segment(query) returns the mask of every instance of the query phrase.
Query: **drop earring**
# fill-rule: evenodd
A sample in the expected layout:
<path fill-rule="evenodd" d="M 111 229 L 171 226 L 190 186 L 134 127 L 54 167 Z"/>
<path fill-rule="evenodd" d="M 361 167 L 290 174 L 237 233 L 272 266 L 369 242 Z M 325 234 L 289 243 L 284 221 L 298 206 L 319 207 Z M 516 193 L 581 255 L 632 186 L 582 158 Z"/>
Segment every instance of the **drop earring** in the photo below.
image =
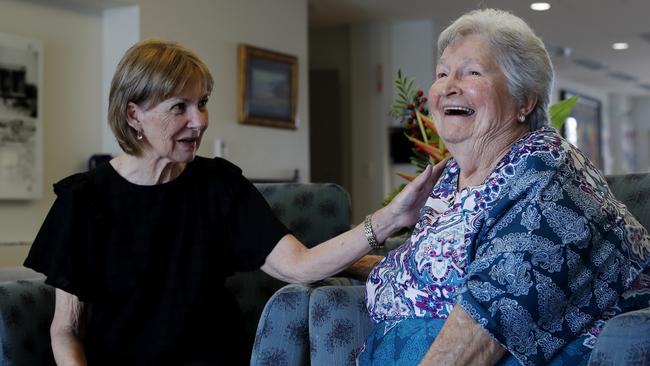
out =
<path fill-rule="evenodd" d="M 525 121 L 526 117 L 523 113 L 521 114 L 520 114 L 517 118 L 520 123 L 523 123 Z"/>
<path fill-rule="evenodd" d="M 142 131 L 138 130 L 136 134 L 136 139 L 139 141 L 143 139 L 143 136 Z"/>

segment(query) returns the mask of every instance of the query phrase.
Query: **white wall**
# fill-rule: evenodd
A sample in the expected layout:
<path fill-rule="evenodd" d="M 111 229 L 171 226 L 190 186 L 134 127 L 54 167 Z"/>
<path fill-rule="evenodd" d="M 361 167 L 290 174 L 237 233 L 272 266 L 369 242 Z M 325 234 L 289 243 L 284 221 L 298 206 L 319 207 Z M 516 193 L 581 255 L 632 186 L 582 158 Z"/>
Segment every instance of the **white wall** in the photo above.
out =
<path fill-rule="evenodd" d="M 213 156 L 212 140 L 219 137 L 228 144 L 231 160 L 242 167 L 247 176 L 258 177 L 288 176 L 297 167 L 303 181 L 309 176 L 307 38 L 307 0 L 278 0 L 274 1 L 250 0 L 200 0 L 184 1 L 158 0 L 128 0 L 127 5 L 139 5 L 140 38 L 159 37 L 177 41 L 195 50 L 207 63 L 215 78 L 215 87 L 209 104 L 211 125 L 199 154 Z M 41 40 L 44 46 L 44 175 L 44 194 L 41 200 L 14 202 L 0 200 L 0 242 L 32 242 L 54 198 L 51 184 L 72 173 L 84 170 L 89 155 L 111 148 L 102 138 L 105 110 L 103 84 L 103 14 L 100 1 L 91 2 L 96 10 L 77 9 L 84 1 L 59 1 L 52 5 L 46 1 L 0 0 L 0 32 L 11 33 Z M 240 42 L 295 55 L 299 61 L 298 107 L 297 112 L 299 127 L 296 131 L 240 125 L 237 121 L 237 46 Z M 4 246 L 0 245 L 0 266 L 21 264 L 27 246 Z M 117 1 L 105 1 L 113 7 Z"/>
<path fill-rule="evenodd" d="M 129 0 L 140 6 L 140 32 L 142 38 L 159 37 L 177 41 L 196 51 L 205 61 L 213 74 L 215 85 L 209 104 L 210 116 L 210 125 L 199 153 L 208 156 L 213 155 L 213 139 L 218 138 L 225 142 L 229 151 L 228 159 L 240 166 L 248 177 L 290 177 L 294 169 L 299 169 L 301 180 L 306 181 L 309 176 L 309 141 L 307 19 L 307 0 L 277 0 L 273 1 L 251 0 L 207 0 L 203 1 L 151 0 Z M 237 47 L 239 42 L 298 56 L 298 103 L 297 110 L 298 130 L 290 130 L 238 124 L 238 102 Z"/>
<path fill-rule="evenodd" d="M 109 102 L 110 86 L 113 75 L 119 62 L 126 50 L 140 40 L 139 8 L 137 5 L 106 9 L 102 11 L 102 50 L 103 54 L 102 75 L 102 111 L 107 111 Z M 106 153 L 115 156 L 120 154 L 121 150 L 112 132 L 108 123 L 107 113 L 102 113 L 102 148 L 100 153 Z"/>
<path fill-rule="evenodd" d="M 392 83 L 397 74 L 397 70 L 400 69 L 409 77 L 414 79 L 414 86 L 424 91 L 425 95 L 433 82 L 435 74 L 437 31 L 432 20 L 418 20 L 416 21 L 407 21 L 395 22 L 391 24 L 392 42 L 391 46 L 392 50 L 391 54 L 392 62 L 391 79 L 386 81 L 386 87 L 391 89 L 393 99 L 397 97 L 397 90 L 393 87 Z M 394 125 L 399 125 L 396 121 L 390 121 Z"/>
<path fill-rule="evenodd" d="M 29 201 L 0 201 L 0 243 L 32 241 L 54 198 L 50 185 L 65 176 L 84 168 L 86 159 L 101 146 L 101 135 L 99 125 L 101 114 L 101 19 L 99 15 L 86 12 L 81 12 L 44 5 L 29 1 L 0 0 L 0 32 L 42 40 L 44 53 L 44 86 L 39 92 L 43 93 L 43 198 Z M 0 247 L 0 265 L 19 264 L 26 253 L 27 246 Z"/>
<path fill-rule="evenodd" d="M 353 186 L 351 194 L 352 199 L 353 219 L 357 223 L 366 214 L 380 207 L 383 200 L 400 181 L 394 178 L 396 170 L 408 172 L 408 166 L 393 167 L 389 162 L 388 127 L 397 123 L 389 116 L 390 107 L 396 95 L 393 83 L 399 67 L 416 81 L 417 85 L 426 92 L 433 80 L 434 58 L 434 42 L 435 30 L 432 21 L 426 20 L 417 21 L 383 22 L 351 26 L 351 43 L 352 123 L 352 156 Z"/>
<path fill-rule="evenodd" d="M 351 29 L 350 37 L 351 53 L 351 61 L 352 129 L 351 133 L 352 143 L 351 155 L 353 176 L 351 196 L 352 202 L 352 222 L 360 222 L 365 215 L 379 208 L 384 197 L 387 176 L 387 140 L 386 131 L 389 121 L 388 113 L 392 92 L 386 82 L 390 77 L 390 50 L 391 39 L 390 24 L 384 23 L 354 25 Z M 381 90 L 377 87 L 380 82 L 384 85 Z"/>
<path fill-rule="evenodd" d="M 340 122 L 341 143 L 340 141 L 342 159 L 340 169 L 342 186 L 351 193 L 352 188 L 353 170 L 351 166 L 351 147 L 353 142 L 351 136 L 352 125 L 351 114 L 351 83 L 350 60 L 352 51 L 350 45 L 350 29 L 346 26 L 340 27 L 309 29 L 309 70 L 328 69 L 334 69 L 338 71 L 340 87 L 340 107 L 341 111 Z M 313 152 L 318 154 L 323 152 Z"/>
<path fill-rule="evenodd" d="M 410 78 L 414 78 L 414 87 L 423 91 L 426 96 L 435 76 L 437 31 L 432 20 L 398 21 L 392 24 L 392 69 L 391 78 L 386 86 L 392 89 L 392 101 L 397 97 L 397 89 L 393 87 L 392 82 L 396 76 L 398 68 Z M 400 172 L 413 175 L 417 174 L 415 166 L 410 164 L 390 164 L 388 169 L 389 183 L 384 189 L 386 195 L 401 184 L 407 182 L 402 178 L 395 173 Z M 399 121 L 391 119 L 388 124 L 399 127 Z"/>

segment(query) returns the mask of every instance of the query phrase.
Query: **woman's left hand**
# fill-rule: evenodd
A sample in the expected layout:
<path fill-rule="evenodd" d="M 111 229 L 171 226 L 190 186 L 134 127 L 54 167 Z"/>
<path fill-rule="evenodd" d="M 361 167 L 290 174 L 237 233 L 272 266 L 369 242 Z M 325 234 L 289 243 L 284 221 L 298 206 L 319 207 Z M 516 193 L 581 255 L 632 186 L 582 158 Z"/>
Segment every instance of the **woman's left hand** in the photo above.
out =
<path fill-rule="evenodd" d="M 389 209 L 393 217 L 398 220 L 401 227 L 408 227 L 414 225 L 417 221 L 420 208 L 425 204 L 434 185 L 440 177 L 449 158 L 445 158 L 434 166 L 428 165 L 424 171 L 408 184 L 404 188 L 391 202 L 386 208 Z"/>

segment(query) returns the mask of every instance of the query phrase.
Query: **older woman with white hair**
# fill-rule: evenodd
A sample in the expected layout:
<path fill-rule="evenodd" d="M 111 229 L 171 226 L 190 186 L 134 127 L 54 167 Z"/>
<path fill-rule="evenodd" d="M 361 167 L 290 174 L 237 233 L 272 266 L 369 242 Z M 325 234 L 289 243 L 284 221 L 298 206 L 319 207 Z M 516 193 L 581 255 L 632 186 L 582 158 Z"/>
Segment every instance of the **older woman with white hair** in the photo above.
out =
<path fill-rule="evenodd" d="M 465 365 L 522 364 L 585 365 L 604 323 L 613 316 L 648 304 L 650 238 L 646 230 L 611 193 L 602 175 L 583 154 L 547 125 L 547 110 L 553 77 L 551 62 L 543 43 L 523 20 L 507 12 L 488 8 L 463 15 L 441 33 L 438 43 L 439 58 L 435 80 L 429 91 L 429 100 L 439 134 L 452 154 L 431 193 L 409 240 L 386 256 L 371 272 L 367 281 L 367 307 L 376 325 L 363 346 L 357 361 L 362 365 Z"/>

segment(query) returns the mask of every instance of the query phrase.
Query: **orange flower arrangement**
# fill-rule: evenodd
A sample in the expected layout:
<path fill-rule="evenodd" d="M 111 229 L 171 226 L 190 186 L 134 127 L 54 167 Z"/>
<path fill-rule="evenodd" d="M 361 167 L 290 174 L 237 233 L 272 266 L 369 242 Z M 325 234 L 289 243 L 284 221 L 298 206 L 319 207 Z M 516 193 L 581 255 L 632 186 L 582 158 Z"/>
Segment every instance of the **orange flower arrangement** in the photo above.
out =
<path fill-rule="evenodd" d="M 418 174 L 425 169 L 428 164 L 434 165 L 450 155 L 442 140 L 438 135 L 434 122 L 429 113 L 427 99 L 422 91 L 413 87 L 414 80 L 403 75 L 401 70 L 398 70 L 397 77 L 394 83 L 398 95 L 391 107 L 390 115 L 399 121 L 404 130 L 405 137 L 413 144 L 412 150 L 413 154 L 410 159 L 411 163 L 415 166 Z M 405 184 L 398 186 L 384 201 L 384 205 L 390 202 L 395 195 L 401 191 Z M 398 172 L 396 174 L 408 181 L 414 180 L 415 176 Z"/>
<path fill-rule="evenodd" d="M 397 77 L 394 83 L 398 95 L 391 108 L 390 115 L 398 120 L 404 129 L 405 136 L 413 145 L 412 152 L 411 163 L 415 165 L 419 174 L 429 163 L 433 165 L 448 156 L 449 152 L 445 147 L 443 142 L 438 135 L 434 122 L 429 113 L 428 107 L 426 104 L 427 100 L 422 90 L 416 90 L 413 85 L 414 80 L 403 75 L 401 70 L 398 70 Z M 402 173 L 396 173 L 407 180 L 412 180 L 414 176 Z"/>

